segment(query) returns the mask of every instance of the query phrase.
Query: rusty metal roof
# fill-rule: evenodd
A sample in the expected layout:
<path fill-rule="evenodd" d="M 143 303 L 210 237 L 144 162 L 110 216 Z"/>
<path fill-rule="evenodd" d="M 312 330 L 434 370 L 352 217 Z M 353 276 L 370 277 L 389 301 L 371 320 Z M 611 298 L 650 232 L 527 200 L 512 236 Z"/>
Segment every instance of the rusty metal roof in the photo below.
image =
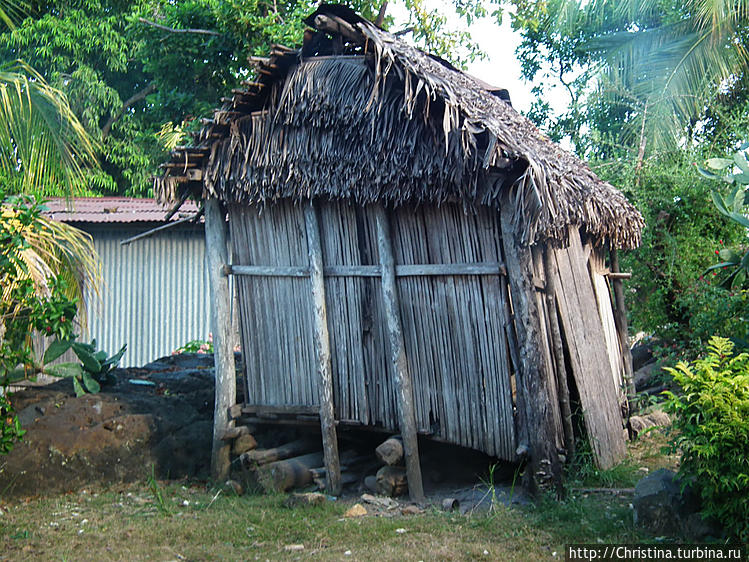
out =
<path fill-rule="evenodd" d="M 152 222 L 163 222 L 171 207 L 169 205 L 163 206 L 154 199 L 141 199 L 122 197 L 102 197 L 100 198 L 75 198 L 68 200 L 61 198 L 52 199 L 44 203 L 48 210 L 44 214 L 52 219 L 65 222 L 111 223 Z M 171 217 L 170 223 L 196 214 L 198 209 L 194 201 L 188 199 L 181 207 L 178 213 Z"/>

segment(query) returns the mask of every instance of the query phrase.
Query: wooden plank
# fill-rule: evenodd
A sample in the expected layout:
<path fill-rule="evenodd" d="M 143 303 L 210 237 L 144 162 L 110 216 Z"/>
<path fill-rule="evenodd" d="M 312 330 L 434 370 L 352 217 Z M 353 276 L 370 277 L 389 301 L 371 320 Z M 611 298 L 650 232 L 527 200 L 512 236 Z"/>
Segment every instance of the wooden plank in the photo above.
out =
<path fill-rule="evenodd" d="M 226 275 L 239 275 L 263 277 L 309 277 L 311 268 L 303 266 L 274 266 L 252 265 L 231 265 L 224 268 Z"/>
<path fill-rule="evenodd" d="M 587 259 L 584 254 L 577 228 L 570 228 L 569 245 L 566 249 L 555 250 L 555 255 L 559 276 L 556 293 L 561 315 L 561 322 L 584 417 L 585 426 L 597 466 L 603 469 L 610 468 L 622 459 L 626 452 L 621 414 L 609 368 L 600 368 L 609 364 L 605 352 L 605 342 L 587 267 Z"/>
<path fill-rule="evenodd" d="M 287 414 L 291 415 L 296 414 L 318 414 L 320 410 L 320 405 L 291 405 L 287 404 L 281 405 L 265 405 L 243 404 L 241 407 L 241 414 Z"/>
<path fill-rule="evenodd" d="M 556 302 L 556 284 L 558 276 L 552 248 L 546 248 L 544 252 L 544 265 L 547 287 L 546 292 L 547 310 L 552 347 L 552 354 L 556 363 L 556 369 L 559 403 L 561 412 L 564 437 L 565 450 L 568 458 L 572 458 L 575 452 L 575 444 L 568 384 L 568 377 L 564 359 L 564 354 Z"/>
<path fill-rule="evenodd" d="M 521 242 L 513 227 L 514 219 L 514 206 L 509 196 L 505 196 L 501 205 L 501 219 L 502 237 L 515 316 L 515 326 L 518 342 L 520 364 L 516 376 L 518 394 L 523 393 L 530 459 L 530 471 L 526 471 L 529 477 L 525 482 L 531 492 L 538 492 L 540 481 L 548 477 L 553 483 L 559 496 L 563 494 L 561 467 L 556 447 L 556 435 L 548 387 L 548 373 L 550 366 L 544 364 L 543 354 L 538 352 L 544 344 L 541 340 L 541 329 L 536 290 L 533 284 L 533 265 L 530 248 Z"/>
<path fill-rule="evenodd" d="M 316 210 L 310 202 L 304 209 L 309 255 L 312 298 L 315 347 L 317 352 L 317 367 L 319 378 L 320 419 L 322 435 L 324 459 L 326 470 L 326 485 L 329 493 L 338 496 L 341 491 L 341 478 L 333 398 L 333 390 L 331 354 L 323 272 L 323 258 L 320 237 L 320 232 Z"/>
<path fill-rule="evenodd" d="M 374 207 L 376 218 L 380 262 L 382 269 L 382 295 L 387 325 L 392 362 L 396 379 L 397 397 L 399 403 L 401 434 L 403 438 L 410 498 L 414 501 L 423 502 L 424 496 L 418 449 L 418 445 L 413 406 L 413 390 L 405 351 L 397 290 L 395 280 L 395 265 L 393 257 L 388 217 L 382 204 Z"/>
<path fill-rule="evenodd" d="M 228 278 L 222 274 L 222 267 L 228 262 L 224 214 L 217 199 L 210 198 L 205 201 L 205 224 L 206 250 L 212 307 L 211 308 L 214 339 L 215 390 L 213 439 L 211 461 L 211 472 L 214 479 L 221 481 L 228 479 L 230 471 L 230 452 L 231 446 L 221 439 L 225 431 L 235 423 L 228 417 L 228 409 L 236 404 L 236 379 L 234 353 L 234 335 L 231 328 L 230 301 Z"/>

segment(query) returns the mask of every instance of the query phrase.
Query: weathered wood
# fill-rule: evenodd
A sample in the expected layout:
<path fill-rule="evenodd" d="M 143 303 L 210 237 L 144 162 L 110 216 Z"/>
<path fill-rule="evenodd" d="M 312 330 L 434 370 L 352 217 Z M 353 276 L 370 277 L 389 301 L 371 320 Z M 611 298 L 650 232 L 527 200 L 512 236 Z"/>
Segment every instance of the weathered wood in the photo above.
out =
<path fill-rule="evenodd" d="M 480 263 L 424 264 L 413 264 L 397 265 L 395 269 L 395 277 L 418 276 L 448 276 L 471 275 L 506 275 L 506 268 L 501 262 L 485 262 Z M 225 268 L 226 274 L 233 275 L 280 277 L 305 277 L 309 275 L 309 268 L 302 266 L 266 266 L 254 265 L 250 266 L 238 265 L 232 265 Z M 324 277 L 381 277 L 381 267 L 374 265 L 328 265 L 323 267 Z"/>
<path fill-rule="evenodd" d="M 225 430 L 220 438 L 224 441 L 230 441 L 237 438 L 241 436 L 250 434 L 250 429 L 246 426 L 238 426 L 234 427 L 230 427 Z"/>
<path fill-rule="evenodd" d="M 316 209 L 310 204 L 305 207 L 305 219 L 309 254 L 315 345 L 317 353 L 318 387 L 320 403 L 320 418 L 325 466 L 327 471 L 326 482 L 329 493 L 339 495 L 341 491 L 340 469 L 333 397 L 333 386 L 331 354 L 323 272 L 323 259 L 320 238 L 320 232 Z"/>
<path fill-rule="evenodd" d="M 227 411 L 227 414 L 230 419 L 235 420 L 241 416 L 242 412 L 242 404 L 236 404 L 229 407 Z"/>
<path fill-rule="evenodd" d="M 246 434 L 238 437 L 233 443 L 232 448 L 232 452 L 234 455 L 239 456 L 251 450 L 253 450 L 257 447 L 257 443 L 254 437 L 250 434 Z"/>
<path fill-rule="evenodd" d="M 280 460 L 286 459 L 313 451 L 320 445 L 311 439 L 301 439 L 270 449 L 257 449 L 247 452 L 242 455 L 242 463 L 249 467 L 262 465 Z"/>
<path fill-rule="evenodd" d="M 604 470 L 610 468 L 620 461 L 626 453 L 626 446 L 623 434 L 623 423 L 618 397 L 618 391 L 613 381 L 603 330 L 588 269 L 588 263 L 577 229 L 572 227 L 569 232 L 569 244 L 567 248 L 554 251 L 559 277 L 556 292 L 564 338 L 584 417 L 585 425 L 596 465 Z"/>
<path fill-rule="evenodd" d="M 322 452 L 315 452 L 309 454 L 270 463 L 257 469 L 257 475 L 258 481 L 266 490 L 275 491 L 285 491 L 297 487 L 301 487 L 310 484 L 312 480 L 311 468 L 318 467 L 323 461 L 323 456 Z"/>
<path fill-rule="evenodd" d="M 288 405 L 245 405 L 247 404 L 241 406 L 241 413 L 250 415 L 255 414 L 270 414 L 303 415 L 318 414 L 321 406 L 315 405 L 296 405 L 292 404 Z"/>
<path fill-rule="evenodd" d="M 231 327 L 230 298 L 228 280 L 222 273 L 223 265 L 227 263 L 227 248 L 225 226 L 225 217 L 218 200 L 214 198 L 210 198 L 205 201 L 205 228 L 207 265 L 211 296 L 211 311 L 213 330 L 215 377 L 214 421 L 211 463 L 211 472 L 214 479 L 221 481 L 228 479 L 230 468 L 230 445 L 221 439 L 224 431 L 232 426 L 234 422 L 228 418 L 228 408 L 236 404 L 236 378 L 234 352 L 235 342 Z"/>
<path fill-rule="evenodd" d="M 631 415 L 635 408 L 636 392 L 634 381 L 632 358 L 628 335 L 628 324 L 622 279 L 631 277 L 631 274 L 620 273 L 620 268 L 617 249 L 613 248 L 610 251 L 610 264 L 611 272 L 608 277 L 612 284 L 614 292 L 615 302 L 615 314 L 614 316 L 620 345 L 620 349 L 624 370 L 625 385 L 627 397 L 628 411 L 628 415 Z"/>
<path fill-rule="evenodd" d="M 418 444 L 413 403 L 413 391 L 411 377 L 405 352 L 397 289 L 395 279 L 395 265 L 393 257 L 389 222 L 383 205 L 375 205 L 374 210 L 376 219 L 380 262 L 382 269 L 381 289 L 388 332 L 392 363 L 395 375 L 400 418 L 401 435 L 403 440 L 410 497 L 413 501 L 424 502 L 424 496 L 418 449 Z"/>
<path fill-rule="evenodd" d="M 388 465 L 397 465 L 402 462 L 404 454 L 403 442 L 400 436 L 394 436 L 389 438 L 379 445 L 375 450 L 377 458 L 382 462 Z"/>
<path fill-rule="evenodd" d="M 546 273 L 546 293 L 547 309 L 552 347 L 552 352 L 556 365 L 557 385 L 564 435 L 565 449 L 568 460 L 575 454 L 575 443 L 566 367 L 564 359 L 564 352 L 556 302 L 555 285 L 558 275 L 552 249 L 548 248 L 544 252 L 544 269 Z"/>
<path fill-rule="evenodd" d="M 559 495 L 563 495 L 561 466 L 556 447 L 556 435 L 550 398 L 547 373 L 551 366 L 544 364 L 543 355 L 539 351 L 544 344 L 541 340 L 541 321 L 533 281 L 533 265 L 530 248 L 519 240 L 519 235 L 513 228 L 515 212 L 510 197 L 506 195 L 501 204 L 501 219 L 502 237 L 515 317 L 515 329 L 519 351 L 519 369 L 516 375 L 517 393 L 523 393 L 523 398 L 527 431 L 531 473 L 525 482 L 532 493 L 538 493 L 540 485 L 550 480 Z"/>
<path fill-rule="evenodd" d="M 377 471 L 376 476 L 376 488 L 378 493 L 387 496 L 394 497 L 402 495 L 410 491 L 409 485 L 410 481 L 407 477 L 407 470 L 400 467 L 388 466 L 384 466 Z"/>

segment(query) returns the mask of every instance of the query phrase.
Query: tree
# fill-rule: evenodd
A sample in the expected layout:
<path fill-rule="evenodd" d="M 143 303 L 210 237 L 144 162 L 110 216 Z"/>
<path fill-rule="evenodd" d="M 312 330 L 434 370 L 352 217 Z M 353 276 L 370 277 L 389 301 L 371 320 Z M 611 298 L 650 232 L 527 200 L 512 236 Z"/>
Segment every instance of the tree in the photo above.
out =
<path fill-rule="evenodd" d="M 695 0 L 676 2 L 672 0 L 643 0 L 579 2 L 567 0 L 512 1 L 517 6 L 513 24 L 525 36 L 519 52 L 526 77 L 532 79 L 540 74 L 553 72 L 568 89 L 572 100 L 569 112 L 555 120 L 541 103 L 531 113 L 537 120 L 546 120 L 552 132 L 568 135 L 579 143 L 582 131 L 589 130 L 579 149 L 606 158 L 617 152 L 634 152 L 639 163 L 650 150 L 674 149 L 700 132 L 701 122 L 720 92 L 741 91 L 747 67 L 746 36 L 749 10 L 746 2 Z"/>
<path fill-rule="evenodd" d="M 255 0 L 186 0 L 178 2 L 167 0 L 138 0 L 130 3 L 119 0 L 51 0 L 35 3 L 32 15 L 19 22 L 14 30 L 0 34 L 0 57 L 9 60 L 21 58 L 38 70 L 41 76 L 68 96 L 72 111 L 79 116 L 87 132 L 100 142 L 101 169 L 88 171 L 87 188 L 92 192 L 145 196 L 150 194 L 150 176 L 156 173 L 174 142 L 186 142 L 201 123 L 233 88 L 240 87 L 242 80 L 253 79 L 254 70 L 248 59 L 252 55 L 265 56 L 273 43 L 300 45 L 304 30 L 303 18 L 313 11 L 316 3 L 311 0 L 295 0 L 288 2 L 259 2 Z M 446 39 L 442 31 L 447 23 L 423 8 L 414 12 L 412 26 L 416 37 L 445 53 L 459 52 L 454 48 L 458 36 Z M 352 0 L 349 5 L 365 17 L 375 20 L 382 0 Z M 408 0 L 415 6 L 422 6 L 415 0 Z"/>

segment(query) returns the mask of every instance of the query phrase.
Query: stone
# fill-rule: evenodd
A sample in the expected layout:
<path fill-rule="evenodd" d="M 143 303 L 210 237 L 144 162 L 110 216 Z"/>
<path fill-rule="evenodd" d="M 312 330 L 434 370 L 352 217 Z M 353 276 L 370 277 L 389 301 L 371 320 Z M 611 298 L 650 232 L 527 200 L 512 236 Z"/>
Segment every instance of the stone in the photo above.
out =
<path fill-rule="evenodd" d="M 352 518 L 366 516 L 368 511 L 362 505 L 357 503 L 346 511 L 343 516 L 346 518 Z"/>
<path fill-rule="evenodd" d="M 683 490 L 676 474 L 668 469 L 659 469 L 647 475 L 638 482 L 635 488 L 633 503 L 635 524 L 644 528 L 657 535 L 680 535 L 692 540 L 701 540 L 709 536 L 719 536 L 720 531 L 712 522 L 703 520 L 699 513 L 700 507 L 699 499 L 688 485 Z"/>
<path fill-rule="evenodd" d="M 326 503 L 327 499 L 325 495 L 317 492 L 312 492 L 310 493 L 293 493 L 288 496 L 284 502 L 284 506 L 291 508 L 299 506 L 314 505 L 322 505 Z"/>
<path fill-rule="evenodd" d="M 424 512 L 418 506 L 414 505 L 408 505 L 401 509 L 401 514 L 406 516 L 411 515 L 418 515 Z"/>

